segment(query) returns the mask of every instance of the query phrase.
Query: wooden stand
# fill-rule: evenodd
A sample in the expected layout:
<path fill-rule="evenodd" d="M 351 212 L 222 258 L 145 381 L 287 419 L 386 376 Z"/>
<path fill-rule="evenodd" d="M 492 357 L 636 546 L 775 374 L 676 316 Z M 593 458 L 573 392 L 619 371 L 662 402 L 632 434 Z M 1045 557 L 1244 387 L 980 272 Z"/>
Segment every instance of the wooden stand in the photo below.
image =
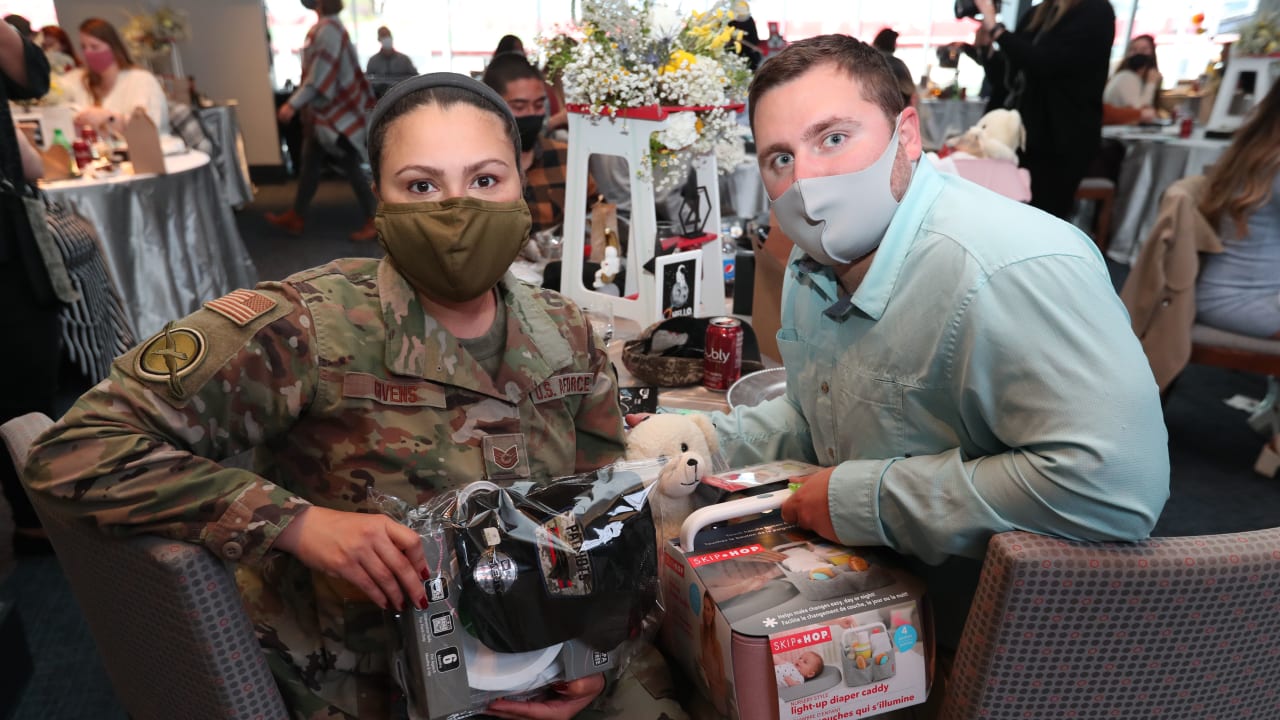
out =
<path fill-rule="evenodd" d="M 712 108 L 679 108 L 655 106 L 617 111 L 609 117 L 589 115 L 585 106 L 569 105 L 569 140 L 561 292 L 576 302 L 590 306 L 611 304 L 615 317 L 634 319 L 643 328 L 659 320 L 656 310 L 658 291 L 654 275 L 645 272 L 642 267 L 654 257 L 657 226 L 652 172 L 647 166 L 651 135 L 667 128 L 669 114 L 682 111 L 708 110 Z M 630 177 L 631 213 L 624 296 L 637 296 L 633 299 L 605 295 L 585 286 L 582 279 L 586 235 L 585 228 L 587 193 L 588 161 L 593 154 L 621 156 L 627 160 Z M 702 304 L 695 312 L 700 317 L 726 314 L 721 242 L 710 242 L 702 246 Z M 698 184 L 706 189 L 710 207 L 705 230 L 718 235 L 720 228 L 719 184 L 714 154 L 698 158 L 694 163 Z"/>

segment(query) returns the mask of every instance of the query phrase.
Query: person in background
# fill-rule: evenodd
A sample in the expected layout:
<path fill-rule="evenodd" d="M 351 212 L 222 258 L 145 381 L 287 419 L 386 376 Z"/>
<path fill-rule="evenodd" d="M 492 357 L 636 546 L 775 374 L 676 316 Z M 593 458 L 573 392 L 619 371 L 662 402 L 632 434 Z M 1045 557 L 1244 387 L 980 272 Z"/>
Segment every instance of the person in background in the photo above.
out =
<path fill-rule="evenodd" d="M 369 58 L 366 69 L 368 75 L 395 77 L 399 78 L 416 75 L 418 72 L 411 59 L 406 55 L 394 49 L 392 34 L 388 27 L 382 26 L 377 29 L 377 36 L 381 47 L 379 51 Z"/>
<path fill-rule="evenodd" d="M 68 34 L 58 26 L 50 25 L 42 28 L 39 33 L 40 43 L 49 60 L 52 72 L 64 74 L 76 68 L 82 67 L 82 63 L 76 52 Z"/>
<path fill-rule="evenodd" d="M 44 267 L 24 202 L 37 198 L 31 182 L 41 174 L 40 158 L 15 127 L 10 110 L 10 101 L 38 99 L 47 93 L 50 80 L 49 65 L 43 51 L 8 23 L 0 23 L 0 301 L 6 309 L 0 316 L 0 332 L 10 350 L 0 355 L 0 424 L 33 411 L 54 415 L 55 395 L 60 364 L 59 305 Z M 7 453 L 0 450 L 0 485 L 12 509 L 14 528 L 13 545 L 16 552 L 26 554 L 50 551 L 47 539 Z"/>
<path fill-rule="evenodd" d="M 1047 0 L 1029 9 L 1019 21 L 1015 32 L 997 22 L 993 0 L 975 0 L 982 17 L 981 22 L 1007 61 L 1010 79 L 1007 106 L 1019 110 L 1026 130 L 1026 148 L 1021 164 L 1031 172 L 1033 206 L 1064 219 L 1073 214 L 1076 191 L 1099 148 L 1103 115 L 1103 92 L 1107 79 L 1110 49 L 1114 34 L 1115 15 L 1108 0 Z"/>
<path fill-rule="evenodd" d="M 904 105 L 919 110 L 919 96 L 917 88 L 913 80 L 909 69 L 903 61 L 889 54 L 887 58 L 896 79 L 903 98 Z"/>
<path fill-rule="evenodd" d="M 67 74 L 65 90 L 68 104 L 76 109 L 75 123 L 77 127 L 87 124 L 117 136 L 136 107 L 142 107 L 162 135 L 171 133 L 167 99 L 159 82 L 151 72 L 135 65 L 116 28 L 109 22 L 100 18 L 88 18 L 79 27 L 85 66 Z"/>
<path fill-rule="evenodd" d="M 513 53 L 525 54 L 525 49 L 522 40 L 517 36 L 510 34 L 506 34 L 500 39 L 494 51 L 494 57 L 506 53 Z"/>
<path fill-rule="evenodd" d="M 356 52 L 338 16 L 344 6 L 343 0 L 318 0 L 315 4 L 317 21 L 308 32 L 302 54 L 302 78 L 300 86 L 278 112 L 277 118 L 281 125 L 288 125 L 299 111 L 303 112 L 304 134 L 301 166 L 293 208 L 283 213 L 266 213 L 267 221 L 294 236 L 303 234 L 306 213 L 317 190 L 321 172 L 326 156 L 336 157 L 357 198 L 365 219 L 361 228 L 349 236 L 352 241 L 363 242 L 377 239 L 374 221 L 377 202 L 363 167 L 366 158 L 363 150 L 366 133 L 366 114 L 375 102 L 373 91 L 360 68 Z"/>
<path fill-rule="evenodd" d="M 578 308 L 560 295 L 521 283 L 506 270 L 529 234 L 529 216 L 521 197 L 519 130 L 505 102 L 492 91 L 462 74 L 436 73 L 403 81 L 379 102 L 369 119 L 368 149 L 380 202 L 377 227 L 385 258 L 341 260 L 214 301 L 118 359 L 109 378 L 81 398 L 34 446 L 27 469 L 29 485 L 61 509 L 113 533 L 154 533 L 203 545 L 236 567 L 236 579 L 292 718 L 394 718 L 382 608 L 427 607 L 423 581 L 429 573 L 419 534 L 380 513 L 374 490 L 416 505 L 494 472 L 491 441 L 513 444 L 535 480 L 594 470 L 622 457 L 623 433 L 616 378 L 603 346 Z M 562 683 L 530 702 L 496 701 L 489 710 L 500 717 L 568 719 L 602 692 L 605 680 L 599 675 Z M 587 379 L 554 398 L 535 397 L 534 388 L 558 378 Z M 167 346 L 203 337 L 205 353 L 176 361 Z M 254 470 L 240 469 L 220 461 L 253 448 Z M 375 393 L 382 386 L 410 392 Z"/>
<path fill-rule="evenodd" d="M 1121 68 L 1108 82 L 1103 95 L 1103 102 L 1117 107 L 1128 108 L 1150 108 L 1151 97 L 1144 91 L 1149 74 L 1156 72 L 1151 56 L 1138 54 L 1129 56 L 1122 61 Z"/>
<path fill-rule="evenodd" d="M 896 41 L 900 34 L 888 27 L 881 29 L 876 35 L 872 42 L 872 46 L 888 55 L 892 56 L 896 51 Z"/>
<path fill-rule="evenodd" d="M 1141 98 L 1146 100 L 1146 105 L 1159 109 L 1160 96 L 1163 77 L 1159 70 L 1155 41 L 1154 36 L 1147 34 L 1132 37 L 1126 50 L 1125 59 L 1138 55 L 1148 56 L 1151 61 L 1151 70 L 1145 75 Z"/>
<path fill-rule="evenodd" d="M 524 197 L 532 217 L 533 233 L 553 228 L 564 222 L 568 144 L 544 136 L 542 132 L 546 117 L 547 95 L 545 83 L 541 73 L 519 52 L 507 52 L 495 56 L 486 69 L 481 81 L 500 95 L 514 114 L 520 133 L 521 148 L 520 163 L 525 179 Z M 588 181 L 588 198 L 593 199 L 597 196 L 594 182 Z"/>
<path fill-rule="evenodd" d="M 1197 320 L 1203 324 L 1244 335 L 1280 339 L 1280 84 L 1275 84 L 1236 133 L 1230 145 L 1208 174 L 1200 210 L 1221 235 L 1223 253 L 1204 255 L 1196 289 Z"/>
<path fill-rule="evenodd" d="M 984 26 L 980 25 L 975 32 L 974 42 L 961 45 L 961 51 L 984 69 L 984 79 L 978 95 L 987 100 L 984 114 L 997 109 L 1004 109 L 1007 97 L 1006 61 L 1003 54 L 996 51 L 991 39 L 991 33 Z"/>
<path fill-rule="evenodd" d="M 747 58 L 750 70 L 754 73 L 762 60 L 761 43 L 756 22 L 752 15 L 748 0 L 736 0 L 732 6 L 733 18 L 727 25 L 742 32 L 742 36 L 734 50 L 739 54 Z"/>
<path fill-rule="evenodd" d="M 780 232 L 796 243 L 786 268 L 778 343 L 787 375 L 784 396 L 711 416 L 731 468 L 790 457 L 825 466 L 805 478 L 780 510 L 783 517 L 845 546 L 886 546 L 911 557 L 936 598 L 939 645 L 954 649 L 990 536 L 1015 529 L 1080 540 L 1137 540 L 1148 536 L 1169 494 L 1167 438 L 1156 383 L 1096 245 L 1075 226 L 918 162 L 922 153 L 918 114 L 906 104 L 884 53 L 845 35 L 826 35 L 795 42 L 763 64 L 748 92 L 761 174 Z"/>

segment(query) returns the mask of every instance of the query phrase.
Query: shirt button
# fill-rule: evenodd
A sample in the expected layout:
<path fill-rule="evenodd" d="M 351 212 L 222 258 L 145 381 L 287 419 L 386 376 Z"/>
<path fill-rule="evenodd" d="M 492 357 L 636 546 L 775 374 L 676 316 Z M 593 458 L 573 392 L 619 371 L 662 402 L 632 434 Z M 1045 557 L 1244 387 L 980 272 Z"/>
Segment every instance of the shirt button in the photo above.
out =
<path fill-rule="evenodd" d="M 222 552 L 225 557 L 230 560 L 237 560 L 242 556 L 243 548 L 240 543 L 233 541 L 229 541 L 223 545 Z"/>
<path fill-rule="evenodd" d="M 828 383 L 824 381 L 820 387 L 821 391 L 825 394 L 829 393 L 829 387 Z"/>
<path fill-rule="evenodd" d="M 834 459 L 835 457 L 835 452 L 833 448 L 829 447 L 828 450 L 828 454 L 829 458 Z"/>

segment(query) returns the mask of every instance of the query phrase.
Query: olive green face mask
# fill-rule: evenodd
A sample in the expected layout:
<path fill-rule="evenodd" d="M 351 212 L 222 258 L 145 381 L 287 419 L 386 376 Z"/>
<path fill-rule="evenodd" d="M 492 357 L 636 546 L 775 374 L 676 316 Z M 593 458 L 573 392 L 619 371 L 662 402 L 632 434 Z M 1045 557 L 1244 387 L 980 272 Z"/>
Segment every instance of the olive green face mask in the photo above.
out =
<path fill-rule="evenodd" d="M 459 196 L 438 202 L 430 201 L 410 203 L 380 203 L 375 218 L 379 240 L 396 268 L 416 289 L 430 297 L 450 302 L 464 302 L 483 295 L 497 284 L 528 239 L 531 226 L 531 217 L 525 201 L 494 202 Z"/>

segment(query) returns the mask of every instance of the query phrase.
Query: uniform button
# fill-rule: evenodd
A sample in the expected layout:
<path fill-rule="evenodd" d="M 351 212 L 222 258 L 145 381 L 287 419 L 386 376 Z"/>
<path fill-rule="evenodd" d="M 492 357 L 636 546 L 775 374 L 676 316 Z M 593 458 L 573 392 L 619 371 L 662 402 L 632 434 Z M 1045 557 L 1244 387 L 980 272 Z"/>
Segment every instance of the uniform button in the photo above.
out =
<path fill-rule="evenodd" d="M 828 383 L 824 381 L 820 387 L 821 391 L 825 394 L 829 393 L 829 387 Z"/>
<path fill-rule="evenodd" d="M 233 541 L 229 541 L 223 545 L 222 550 L 224 557 L 230 560 L 237 560 L 242 556 L 243 548 L 240 543 Z"/>

